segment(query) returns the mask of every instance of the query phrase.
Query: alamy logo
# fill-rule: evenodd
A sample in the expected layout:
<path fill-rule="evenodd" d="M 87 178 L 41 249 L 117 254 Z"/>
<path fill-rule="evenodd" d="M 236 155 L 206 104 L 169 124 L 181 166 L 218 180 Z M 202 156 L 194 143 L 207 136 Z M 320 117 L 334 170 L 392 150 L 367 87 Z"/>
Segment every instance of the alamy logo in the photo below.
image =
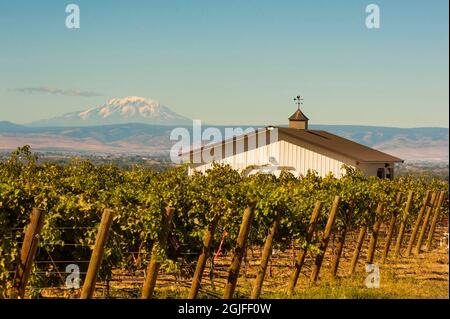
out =
<path fill-rule="evenodd" d="M 70 14 L 66 17 L 65 24 L 68 29 L 79 29 L 80 27 L 80 9 L 78 5 L 74 4 L 70 4 L 66 6 L 65 11 L 65 12 Z"/>
<path fill-rule="evenodd" d="M 365 284 L 367 288 L 379 288 L 380 286 L 380 273 L 379 266 L 375 264 L 368 264 L 365 269 L 368 274 L 365 280 Z"/>
<path fill-rule="evenodd" d="M 374 4 L 369 4 L 368 6 L 367 4 L 365 11 L 370 14 L 366 17 L 365 23 L 367 28 L 370 29 L 379 29 L 380 27 L 380 9 L 378 5 Z"/>
<path fill-rule="evenodd" d="M 278 141 L 278 129 L 274 127 L 262 128 L 255 129 L 251 127 L 244 129 L 239 127 L 225 128 L 223 135 L 221 129 L 214 127 L 208 127 L 203 130 L 202 125 L 200 120 L 194 120 L 192 129 L 191 131 L 184 127 L 179 127 L 172 130 L 170 136 L 170 141 L 176 141 L 169 152 L 172 163 L 179 164 L 188 162 L 194 164 L 203 164 L 221 160 L 240 153 L 268 145 Z"/>
<path fill-rule="evenodd" d="M 79 289 L 81 280 L 80 277 L 80 270 L 78 265 L 74 264 L 70 264 L 66 266 L 65 272 L 69 274 L 66 279 L 65 285 L 66 284 L 66 289 Z"/>

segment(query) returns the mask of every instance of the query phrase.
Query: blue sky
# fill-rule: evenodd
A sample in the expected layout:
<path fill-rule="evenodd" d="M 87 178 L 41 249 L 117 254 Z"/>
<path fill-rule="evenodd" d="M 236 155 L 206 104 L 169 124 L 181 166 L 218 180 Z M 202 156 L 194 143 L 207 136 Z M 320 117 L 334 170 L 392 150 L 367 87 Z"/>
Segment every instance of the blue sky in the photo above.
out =
<path fill-rule="evenodd" d="M 425 1 L 297 0 L 245 0 L 75 1 L 42 1 L 0 0 L 0 120 L 22 123 L 89 108 L 110 99 L 132 95 L 148 97 L 159 101 L 180 114 L 214 124 L 283 124 L 296 108 L 291 98 L 300 93 L 304 98 L 303 110 L 313 124 L 379 125 L 405 127 L 432 126 L 448 127 L 449 103 L 448 0 Z M 81 11 L 81 29 L 67 29 L 65 8 L 68 3 L 77 3 Z M 367 29 L 365 6 L 374 2 L 380 6 L 381 29 Z M 24 91 L 23 88 L 54 87 L 60 94 Z M 83 94 L 70 94 L 73 89 L 89 93 Z"/>

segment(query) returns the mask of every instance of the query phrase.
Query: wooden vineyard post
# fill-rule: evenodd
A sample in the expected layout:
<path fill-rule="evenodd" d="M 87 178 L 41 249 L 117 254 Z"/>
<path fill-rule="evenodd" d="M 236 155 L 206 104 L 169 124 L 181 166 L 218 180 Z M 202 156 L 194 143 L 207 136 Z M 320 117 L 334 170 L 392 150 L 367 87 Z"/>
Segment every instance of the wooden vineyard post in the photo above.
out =
<path fill-rule="evenodd" d="M 36 208 L 33 208 L 30 218 L 30 221 L 25 231 L 25 234 L 21 250 L 20 258 L 20 262 L 17 268 L 16 279 L 14 283 L 14 288 L 11 293 L 11 297 L 17 298 L 15 297 L 24 298 L 26 287 L 37 250 L 38 247 L 39 235 L 42 228 L 45 214 L 44 210 Z"/>
<path fill-rule="evenodd" d="M 271 255 L 272 247 L 273 240 L 280 223 L 281 215 L 278 211 L 272 224 L 268 235 L 265 242 L 261 258 L 260 266 L 251 295 L 250 299 L 258 299 L 260 295 L 269 260 Z"/>
<path fill-rule="evenodd" d="M 142 291 L 141 299 L 151 299 L 156 285 L 157 278 L 161 263 L 158 250 L 156 248 L 158 245 L 154 245 L 152 249 L 152 254 L 150 262 L 147 268 L 147 272 Z M 165 213 L 163 216 L 162 230 L 158 239 L 159 248 L 165 250 L 167 245 L 167 241 L 170 227 L 174 213 L 174 207 L 167 207 Z"/>
<path fill-rule="evenodd" d="M 188 298 L 190 299 L 194 299 L 196 298 L 201 285 L 201 282 L 206 263 L 209 256 L 209 253 L 213 237 L 219 220 L 217 215 L 213 220 L 208 228 L 203 241 L 202 251 L 199 257 L 193 279 Z"/>
<path fill-rule="evenodd" d="M 288 293 L 290 295 L 294 294 L 295 287 L 305 259 L 308 250 L 308 246 L 312 239 L 316 222 L 317 222 L 320 212 L 322 208 L 322 203 L 319 201 L 317 201 L 308 225 L 305 238 L 305 247 L 300 250 L 297 260 L 295 262 L 294 268 L 291 275 L 289 284 Z"/>
<path fill-rule="evenodd" d="M 435 208 L 434 213 L 430 227 L 430 228 L 427 240 L 425 251 L 430 251 L 431 249 L 434 234 L 437 222 L 440 212 L 442 204 L 445 198 L 446 192 L 442 191 L 441 191 L 437 204 Z"/>
<path fill-rule="evenodd" d="M 402 248 L 402 243 L 406 227 L 407 220 L 412 203 L 413 197 L 413 191 L 408 192 L 408 196 L 404 211 L 401 217 L 401 221 L 397 237 L 394 255 L 396 257 L 400 256 L 401 246 Z"/>
<path fill-rule="evenodd" d="M 331 274 L 332 278 L 335 278 L 337 274 L 339 266 L 340 258 L 341 257 L 349 224 L 350 221 L 353 214 L 353 201 L 350 206 L 349 210 L 345 216 L 344 225 L 343 229 L 341 229 L 338 233 L 338 238 L 335 250 L 335 253 L 332 260 L 332 264 L 331 268 L 332 270 Z"/>
<path fill-rule="evenodd" d="M 237 240 L 236 246 L 234 250 L 234 254 L 229 270 L 228 275 L 228 279 L 225 288 L 224 292 L 223 299 L 231 299 L 234 293 L 239 275 L 240 268 L 245 249 L 248 236 L 250 229 L 254 216 L 254 211 L 255 205 L 253 204 L 247 207 L 244 213 L 242 222 Z"/>
<path fill-rule="evenodd" d="M 376 212 L 376 220 L 373 226 L 372 232 L 371 233 L 366 262 L 368 264 L 372 264 L 374 260 L 376 250 L 376 246 L 378 238 L 378 235 L 381 224 L 381 216 L 383 213 L 384 207 L 383 203 L 379 203 Z"/>
<path fill-rule="evenodd" d="M 418 232 L 423 215 L 427 207 L 428 202 L 430 195 L 431 191 L 427 190 L 423 200 L 423 203 L 418 214 L 414 227 L 411 234 L 405 255 L 406 256 L 410 256 L 414 243 L 415 240 L 417 236 L 417 232 Z"/>
<path fill-rule="evenodd" d="M 437 203 L 437 196 L 436 192 L 433 192 L 431 196 L 430 204 L 427 208 L 425 216 L 423 222 L 416 245 L 414 252 L 416 254 L 420 254 L 420 253 L 425 235 L 428 225 L 429 220 L 432 212 Z"/>
<path fill-rule="evenodd" d="M 392 215 L 390 221 L 387 235 L 385 245 L 382 256 L 381 263 L 384 264 L 389 254 L 390 247 L 392 238 L 394 233 L 396 221 L 397 219 L 397 211 L 395 211 Z M 400 206 L 402 194 L 399 192 L 397 195 L 396 200 L 396 204 L 398 208 L 399 204 Z"/>
<path fill-rule="evenodd" d="M 91 299 L 94 293 L 97 276 L 101 265 L 104 253 L 112 223 L 114 214 L 114 211 L 109 209 L 105 209 L 102 216 L 98 232 L 96 238 L 95 244 L 90 260 L 85 280 L 82 289 L 80 299 Z"/>
<path fill-rule="evenodd" d="M 354 251 L 351 263 L 351 265 L 349 273 L 351 275 L 353 274 L 356 268 L 359 257 L 364 241 L 366 234 L 367 226 L 363 225 L 360 229 L 357 241 L 357 244 Z"/>
<path fill-rule="evenodd" d="M 312 268 L 311 276 L 310 277 L 310 281 L 313 282 L 317 281 L 319 275 L 323 260 L 328 244 L 333 226 L 334 222 L 341 200 L 340 196 L 335 196 L 328 220 L 326 226 L 321 243 L 320 242 L 319 252 L 316 257 L 315 262 Z"/>

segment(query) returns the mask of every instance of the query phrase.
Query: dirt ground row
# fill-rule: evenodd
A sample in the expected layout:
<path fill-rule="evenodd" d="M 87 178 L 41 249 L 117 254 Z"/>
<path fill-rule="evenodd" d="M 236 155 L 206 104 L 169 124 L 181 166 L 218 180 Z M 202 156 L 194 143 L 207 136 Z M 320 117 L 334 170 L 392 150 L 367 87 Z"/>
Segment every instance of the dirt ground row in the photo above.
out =
<path fill-rule="evenodd" d="M 417 255 L 393 257 L 393 249 L 395 245 L 395 235 L 391 246 L 391 250 L 387 263 L 380 265 L 381 253 L 385 243 L 386 229 L 382 228 L 379 236 L 374 263 L 379 267 L 379 288 L 368 288 L 366 284 L 367 277 L 365 260 L 368 242 L 366 238 L 355 273 L 350 276 L 348 272 L 356 242 L 357 232 L 351 232 L 347 236 L 339 267 L 337 278 L 331 278 L 330 274 L 331 262 L 334 251 L 334 242 L 330 240 L 318 281 L 312 285 L 309 280 L 310 269 L 315 257 L 312 251 L 308 254 L 298 282 L 295 294 L 290 298 L 449 298 L 449 270 L 448 235 L 448 226 L 440 224 L 435 233 L 433 249 L 429 252 L 423 252 Z M 261 298 L 288 298 L 286 291 L 295 256 L 299 249 L 280 251 L 274 250 L 266 275 Z M 139 298 L 144 278 L 144 272 L 129 274 L 117 269 L 108 285 L 98 281 L 94 298 Z M 215 260 L 213 273 L 209 261 L 204 273 L 199 298 L 220 298 L 227 279 L 228 271 L 232 256 L 228 254 Z M 260 247 L 251 247 L 243 261 L 235 297 L 248 299 L 260 264 Z M 154 298 L 186 298 L 192 279 L 166 273 L 162 270 L 159 275 Z M 77 290 L 68 291 L 60 286 L 42 290 L 39 297 L 76 297 L 80 294 Z M 407 233 L 402 246 L 406 248 L 409 238 Z"/>

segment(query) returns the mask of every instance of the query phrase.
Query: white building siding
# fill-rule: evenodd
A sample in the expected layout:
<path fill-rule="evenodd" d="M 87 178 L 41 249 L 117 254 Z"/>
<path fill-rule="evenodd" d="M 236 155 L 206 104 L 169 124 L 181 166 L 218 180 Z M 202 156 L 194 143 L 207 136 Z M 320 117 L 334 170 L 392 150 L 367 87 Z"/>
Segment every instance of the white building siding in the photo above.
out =
<path fill-rule="evenodd" d="M 268 145 L 262 146 L 250 151 L 244 152 L 218 160 L 216 160 L 216 163 L 223 164 L 228 164 L 236 170 L 241 171 L 251 165 L 268 165 L 270 157 L 278 158 L 279 152 L 279 141 Z M 190 174 L 194 171 L 192 170 L 199 171 L 204 173 L 212 167 L 212 163 L 206 164 L 190 168 L 189 173 Z"/>
<path fill-rule="evenodd" d="M 269 158 L 274 157 L 279 166 L 286 166 L 295 168 L 295 176 L 306 175 L 309 169 L 314 170 L 321 176 L 325 176 L 330 172 L 335 176 L 340 178 L 344 172 L 341 165 L 346 164 L 355 167 L 356 163 L 354 161 L 337 154 L 321 149 L 312 145 L 305 145 L 299 146 L 282 140 L 271 144 L 215 161 L 218 163 L 231 165 L 236 170 L 241 171 L 251 165 L 265 165 L 269 164 Z M 191 174 L 194 170 L 204 172 L 213 165 L 210 163 L 191 168 L 189 173 Z"/>
<path fill-rule="evenodd" d="M 377 173 L 378 169 L 383 168 L 383 169 L 389 167 L 389 168 L 393 168 L 394 167 L 394 163 L 362 163 L 357 166 L 357 168 L 364 172 L 365 175 L 368 176 L 377 176 Z M 389 164 L 390 165 L 385 165 L 385 164 Z"/>
<path fill-rule="evenodd" d="M 295 168 L 298 175 L 306 175 L 309 170 L 314 170 L 321 176 L 325 176 L 330 172 L 337 177 L 341 177 L 343 172 L 341 168 L 344 163 L 355 165 L 349 160 L 340 160 L 332 157 L 323 150 L 320 153 L 304 147 L 295 145 L 284 141 L 279 141 L 279 154 L 277 158 L 280 166 L 291 166 Z"/>

